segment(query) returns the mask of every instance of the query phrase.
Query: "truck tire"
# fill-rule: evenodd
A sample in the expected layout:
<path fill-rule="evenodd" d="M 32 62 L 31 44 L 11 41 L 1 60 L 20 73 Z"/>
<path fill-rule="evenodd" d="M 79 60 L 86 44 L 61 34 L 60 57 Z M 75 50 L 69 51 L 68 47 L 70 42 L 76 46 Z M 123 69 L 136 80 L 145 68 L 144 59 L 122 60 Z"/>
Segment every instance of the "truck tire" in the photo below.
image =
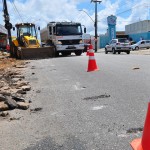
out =
<path fill-rule="evenodd" d="M 65 56 L 71 55 L 71 52 L 62 52 L 62 55 Z"/>
<path fill-rule="evenodd" d="M 12 52 L 13 58 L 17 58 L 15 59 L 19 58 L 17 56 L 17 48 L 13 43 L 12 46 Z"/>
<path fill-rule="evenodd" d="M 80 56 L 82 53 L 82 51 L 75 51 L 76 56 Z"/>
<path fill-rule="evenodd" d="M 114 47 L 112 50 L 113 54 L 116 54 L 116 51 Z"/>
<path fill-rule="evenodd" d="M 125 52 L 128 54 L 130 54 L 130 51 Z"/>

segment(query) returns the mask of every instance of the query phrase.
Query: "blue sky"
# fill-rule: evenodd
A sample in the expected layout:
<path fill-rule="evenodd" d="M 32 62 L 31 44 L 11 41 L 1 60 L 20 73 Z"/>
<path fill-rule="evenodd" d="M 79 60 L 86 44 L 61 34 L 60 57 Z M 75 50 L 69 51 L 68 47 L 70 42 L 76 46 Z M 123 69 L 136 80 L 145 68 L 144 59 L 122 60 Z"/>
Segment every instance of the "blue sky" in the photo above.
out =
<path fill-rule="evenodd" d="M 94 24 L 92 20 L 95 20 L 95 4 L 90 2 L 92 1 L 90 0 L 57 0 L 59 1 L 53 0 L 7 0 L 8 5 L 8 9 L 10 16 L 10 20 L 13 25 L 20 22 L 34 22 L 36 25 L 41 27 L 41 28 L 45 27 L 48 22 L 53 21 L 71 21 L 80 22 L 86 26 L 87 28 L 87 32 L 91 34 L 94 34 Z M 107 16 L 112 15 L 116 15 L 117 17 L 117 31 L 121 31 L 125 30 L 125 25 L 133 23 L 142 20 L 150 19 L 150 4 L 149 0 L 125 0 L 127 1 L 121 0 L 102 0 L 102 2 L 101 3 L 97 5 L 98 9 L 98 34 L 102 34 L 106 33 L 107 27 Z M 0 7 L 0 15 L 3 16 L 2 6 L 1 4 Z M 0 21 L 0 24 L 4 25 L 3 18 L 3 17 L 2 17 Z M 0 3 L 2 4 L 2 0 L 0 0 Z M 83 10 L 84 11 L 79 11 L 79 10 Z M 17 7 L 17 12 L 16 10 Z"/>

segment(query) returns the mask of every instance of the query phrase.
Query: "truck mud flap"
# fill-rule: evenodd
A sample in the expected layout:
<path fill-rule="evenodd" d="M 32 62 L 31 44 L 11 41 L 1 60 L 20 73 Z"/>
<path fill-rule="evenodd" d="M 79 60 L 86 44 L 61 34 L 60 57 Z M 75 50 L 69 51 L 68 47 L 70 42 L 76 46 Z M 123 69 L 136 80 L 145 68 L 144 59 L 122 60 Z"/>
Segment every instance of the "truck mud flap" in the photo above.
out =
<path fill-rule="evenodd" d="M 41 59 L 55 57 L 55 48 L 51 46 L 52 47 L 48 47 L 34 48 L 23 48 L 20 50 L 18 50 L 17 54 L 19 59 Z"/>

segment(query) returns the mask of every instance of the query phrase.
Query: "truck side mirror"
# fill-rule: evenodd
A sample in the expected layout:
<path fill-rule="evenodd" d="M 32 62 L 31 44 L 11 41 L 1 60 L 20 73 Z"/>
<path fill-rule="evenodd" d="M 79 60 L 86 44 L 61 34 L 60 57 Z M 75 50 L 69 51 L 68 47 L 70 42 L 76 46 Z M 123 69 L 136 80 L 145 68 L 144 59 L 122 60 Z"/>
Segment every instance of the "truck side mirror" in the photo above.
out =
<path fill-rule="evenodd" d="M 15 27 L 13 27 L 13 31 L 15 31 Z"/>
<path fill-rule="evenodd" d="M 84 33 L 86 33 L 86 28 L 84 28 Z"/>
<path fill-rule="evenodd" d="M 40 27 L 38 27 L 38 30 L 40 30 Z"/>

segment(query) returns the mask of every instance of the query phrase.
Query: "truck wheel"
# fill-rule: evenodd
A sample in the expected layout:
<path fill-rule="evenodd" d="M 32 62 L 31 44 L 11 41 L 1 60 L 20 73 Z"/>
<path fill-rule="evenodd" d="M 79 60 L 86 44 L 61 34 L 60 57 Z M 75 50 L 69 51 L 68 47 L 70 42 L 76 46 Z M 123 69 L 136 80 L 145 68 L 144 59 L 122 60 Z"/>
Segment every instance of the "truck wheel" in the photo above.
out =
<path fill-rule="evenodd" d="M 71 52 L 62 52 L 62 55 L 65 56 L 71 55 Z"/>
<path fill-rule="evenodd" d="M 121 52 L 118 52 L 119 55 Z"/>
<path fill-rule="evenodd" d="M 113 54 L 116 54 L 116 52 L 114 48 L 112 50 Z"/>
<path fill-rule="evenodd" d="M 128 54 L 130 54 L 130 51 L 125 52 Z"/>
<path fill-rule="evenodd" d="M 76 56 L 80 56 L 82 53 L 82 51 L 75 51 Z"/>

